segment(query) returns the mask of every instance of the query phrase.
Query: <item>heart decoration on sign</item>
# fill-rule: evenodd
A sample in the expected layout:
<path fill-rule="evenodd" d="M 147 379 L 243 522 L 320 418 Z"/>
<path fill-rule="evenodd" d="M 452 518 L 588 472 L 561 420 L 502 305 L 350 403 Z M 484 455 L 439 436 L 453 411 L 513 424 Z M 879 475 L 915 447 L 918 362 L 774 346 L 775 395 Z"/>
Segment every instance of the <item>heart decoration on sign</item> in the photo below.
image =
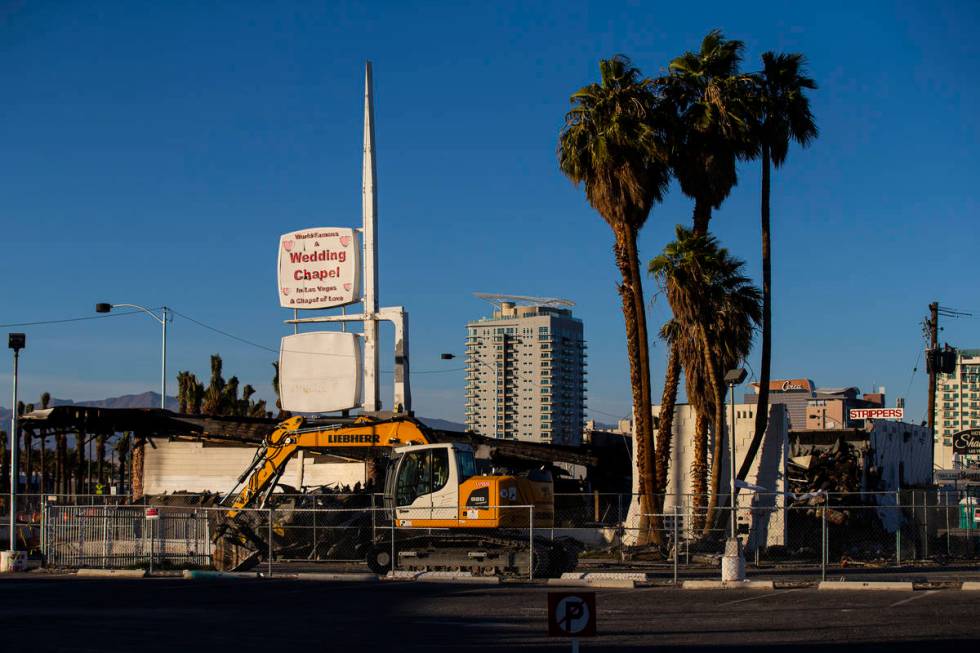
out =
<path fill-rule="evenodd" d="M 339 239 L 342 246 L 347 247 L 350 243 L 351 237 L 346 235 L 342 236 L 341 235 Z"/>
<path fill-rule="evenodd" d="M 343 286 L 345 290 L 346 291 L 350 291 L 352 287 L 352 284 L 350 283 L 344 283 Z"/>
<path fill-rule="evenodd" d="M 287 287 L 283 287 L 282 290 L 283 295 L 288 296 L 290 292 L 290 289 Z"/>
<path fill-rule="evenodd" d="M 294 245 L 294 241 L 290 240 L 288 240 L 283 242 L 283 246 L 286 251 L 288 252 L 292 250 Z"/>

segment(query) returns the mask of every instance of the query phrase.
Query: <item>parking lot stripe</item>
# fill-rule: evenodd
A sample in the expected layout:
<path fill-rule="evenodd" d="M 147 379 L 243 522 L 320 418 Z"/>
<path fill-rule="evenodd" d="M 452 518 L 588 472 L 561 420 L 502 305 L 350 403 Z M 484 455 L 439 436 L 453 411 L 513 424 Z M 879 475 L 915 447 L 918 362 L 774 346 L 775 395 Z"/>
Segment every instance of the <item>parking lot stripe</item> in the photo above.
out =
<path fill-rule="evenodd" d="M 755 600 L 759 600 L 776 596 L 782 596 L 789 593 L 800 591 L 805 588 L 795 588 L 797 589 L 783 590 L 770 593 L 761 594 L 720 604 L 718 607 L 726 606 Z"/>
<path fill-rule="evenodd" d="M 929 590 L 919 594 L 917 594 L 909 598 L 901 600 L 890 605 L 890 608 L 896 607 L 910 602 L 916 600 L 923 598 L 928 595 L 936 593 L 939 590 Z"/>

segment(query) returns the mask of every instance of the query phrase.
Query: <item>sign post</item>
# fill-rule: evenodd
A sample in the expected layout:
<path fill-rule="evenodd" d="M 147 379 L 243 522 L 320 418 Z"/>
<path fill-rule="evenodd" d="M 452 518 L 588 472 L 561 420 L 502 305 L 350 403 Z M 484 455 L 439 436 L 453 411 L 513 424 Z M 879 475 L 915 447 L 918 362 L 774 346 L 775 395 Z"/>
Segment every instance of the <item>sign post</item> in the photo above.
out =
<path fill-rule="evenodd" d="M 571 652 L 577 653 L 579 649 L 579 637 L 596 637 L 596 613 L 595 592 L 591 591 L 548 592 L 548 635 L 554 637 L 571 637 Z"/>

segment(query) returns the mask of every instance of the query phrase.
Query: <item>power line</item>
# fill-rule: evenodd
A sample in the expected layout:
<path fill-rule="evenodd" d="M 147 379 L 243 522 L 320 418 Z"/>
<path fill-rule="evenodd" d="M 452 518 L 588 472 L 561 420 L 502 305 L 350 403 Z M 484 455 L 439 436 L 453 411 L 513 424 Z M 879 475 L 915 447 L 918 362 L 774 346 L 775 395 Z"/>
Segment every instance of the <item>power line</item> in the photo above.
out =
<path fill-rule="evenodd" d="M 170 308 L 172 313 L 181 317 L 201 327 L 235 340 L 263 350 L 278 354 L 279 350 L 249 340 L 212 326 Z M 456 372 L 467 369 L 464 367 L 458 367 L 441 370 L 420 370 L 418 371 L 410 370 L 410 374 L 436 374 Z M 340 354 L 331 354 L 323 352 L 314 352 L 290 350 L 283 350 L 287 353 L 292 353 L 306 355 L 315 355 L 337 357 L 346 357 Z M 381 373 L 388 374 L 393 374 L 394 372 L 390 370 L 381 370 Z"/>
<path fill-rule="evenodd" d="M 207 329 L 224 336 L 260 349 L 274 353 L 279 353 L 279 350 L 257 343 L 235 335 L 221 329 L 209 325 L 188 316 L 171 308 L 171 312 L 203 328 Z"/>
<path fill-rule="evenodd" d="M 107 318 L 112 317 L 118 317 L 142 313 L 142 311 L 136 310 L 131 311 L 115 312 L 106 314 L 51 320 L 46 320 L 16 323 L 0 324 L 0 328 L 8 328 L 67 323 Z M 149 310 L 159 310 L 159 307 Z"/>

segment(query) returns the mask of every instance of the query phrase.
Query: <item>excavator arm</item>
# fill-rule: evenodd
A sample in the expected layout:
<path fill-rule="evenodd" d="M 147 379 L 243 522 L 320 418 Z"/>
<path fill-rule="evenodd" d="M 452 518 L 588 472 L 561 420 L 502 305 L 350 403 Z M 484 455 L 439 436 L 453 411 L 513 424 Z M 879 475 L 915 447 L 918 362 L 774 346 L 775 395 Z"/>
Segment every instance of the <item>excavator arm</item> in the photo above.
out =
<path fill-rule="evenodd" d="M 410 418 L 396 418 L 380 421 L 365 417 L 359 418 L 352 424 L 324 425 L 311 425 L 304 428 L 305 418 L 299 416 L 286 419 L 263 443 L 252 463 L 238 480 L 236 488 L 241 487 L 231 504 L 227 516 L 233 518 L 241 510 L 250 506 L 264 493 L 272 489 L 292 457 L 298 450 L 328 451 L 352 448 L 378 448 L 430 443 L 417 422 Z"/>

